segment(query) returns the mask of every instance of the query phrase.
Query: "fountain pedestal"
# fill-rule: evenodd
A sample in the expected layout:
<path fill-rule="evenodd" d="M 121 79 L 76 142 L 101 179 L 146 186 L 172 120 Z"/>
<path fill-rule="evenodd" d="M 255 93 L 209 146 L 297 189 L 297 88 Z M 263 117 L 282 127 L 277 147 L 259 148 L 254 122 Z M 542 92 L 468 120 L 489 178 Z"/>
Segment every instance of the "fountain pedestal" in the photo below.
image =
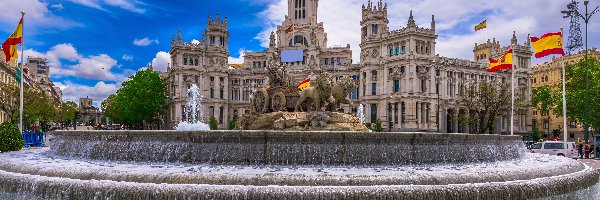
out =
<path fill-rule="evenodd" d="M 262 114 L 249 114 L 242 117 L 238 123 L 237 129 L 242 130 L 272 130 L 295 131 L 368 131 L 367 127 L 363 124 L 359 123 L 359 118 L 353 115 L 349 114 L 334 112 L 326 112 L 316 111 L 314 112 L 278 112 Z"/>

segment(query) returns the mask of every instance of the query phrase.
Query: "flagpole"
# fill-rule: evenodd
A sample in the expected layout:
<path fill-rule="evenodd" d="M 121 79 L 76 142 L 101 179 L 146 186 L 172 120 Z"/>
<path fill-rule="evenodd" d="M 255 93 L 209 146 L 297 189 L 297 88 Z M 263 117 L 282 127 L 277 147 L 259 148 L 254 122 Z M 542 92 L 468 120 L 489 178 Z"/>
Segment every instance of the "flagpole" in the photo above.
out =
<path fill-rule="evenodd" d="M 20 68 L 21 74 L 20 85 L 20 89 L 19 93 L 20 97 L 19 116 L 19 129 L 22 134 L 23 130 L 23 85 L 25 76 L 24 73 L 24 67 L 23 63 L 24 55 L 24 34 L 22 34 L 21 38 L 21 57 Z M 24 18 L 25 12 L 21 11 L 22 16 L 21 33 L 24 33 L 23 29 L 24 27 Z"/>
<path fill-rule="evenodd" d="M 511 135 L 514 135 L 514 83 L 515 69 L 514 64 L 512 64 L 511 75 L 511 107 L 510 126 L 510 131 Z M 514 62 L 514 51 L 512 55 Z"/>
<path fill-rule="evenodd" d="M 563 128 L 564 134 L 565 158 L 567 155 L 568 143 L 567 139 L 568 135 L 567 124 L 567 114 L 566 95 L 566 84 L 565 61 L 563 56 L 561 63 L 562 67 L 562 83 L 563 109 Z M 561 36 L 562 38 L 563 29 L 561 26 Z"/>

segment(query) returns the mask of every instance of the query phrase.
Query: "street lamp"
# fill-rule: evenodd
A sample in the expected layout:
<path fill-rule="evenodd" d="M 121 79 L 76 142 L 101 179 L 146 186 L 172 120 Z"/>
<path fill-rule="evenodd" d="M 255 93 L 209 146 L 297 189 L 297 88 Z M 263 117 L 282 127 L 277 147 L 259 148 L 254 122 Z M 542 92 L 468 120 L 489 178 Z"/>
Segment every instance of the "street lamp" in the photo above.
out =
<path fill-rule="evenodd" d="M 441 73 L 440 69 L 443 64 L 446 64 L 443 62 L 439 64 L 438 65 L 437 60 L 433 60 L 432 63 L 432 65 L 435 69 L 436 74 L 435 81 L 436 85 L 437 101 L 437 112 L 436 121 L 437 131 L 439 134 L 440 130 L 440 103 L 439 105 L 440 97 L 440 89 Z"/>
<path fill-rule="evenodd" d="M 589 126 L 588 122 L 589 118 L 588 114 L 589 112 L 588 106 L 589 96 L 589 72 L 588 49 L 588 25 L 590 18 L 598 11 L 599 5 L 589 14 L 588 9 L 589 0 L 584 0 L 585 10 L 585 15 L 583 15 L 573 11 L 574 6 L 576 5 L 575 0 L 566 7 L 570 10 L 561 11 L 564 19 L 570 16 L 578 14 L 584 21 L 585 25 L 585 30 L 586 34 L 585 39 L 585 49 L 586 71 L 586 89 L 584 102 L 585 106 L 585 113 L 583 121 L 584 125 L 585 133 L 584 138 L 587 143 L 589 140 Z"/>

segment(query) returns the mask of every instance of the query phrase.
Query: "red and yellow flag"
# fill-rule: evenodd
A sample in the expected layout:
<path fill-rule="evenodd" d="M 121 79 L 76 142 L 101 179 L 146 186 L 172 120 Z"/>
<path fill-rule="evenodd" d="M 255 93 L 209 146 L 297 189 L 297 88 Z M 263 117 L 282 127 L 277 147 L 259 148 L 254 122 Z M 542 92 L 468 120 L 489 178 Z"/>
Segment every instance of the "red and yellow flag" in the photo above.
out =
<path fill-rule="evenodd" d="M 564 56 L 563 44 L 563 40 L 562 33 L 560 32 L 553 32 L 551 33 L 547 33 L 543 35 L 539 38 L 535 37 L 531 37 L 531 40 L 535 55 L 536 58 L 540 58 L 553 54 L 558 54 Z"/>
<path fill-rule="evenodd" d="M 490 58 L 490 60 L 489 67 L 487 71 L 490 72 L 496 72 L 503 69 L 512 69 L 513 63 L 513 50 L 511 49 L 497 59 L 495 60 Z"/>
<path fill-rule="evenodd" d="M 483 21 L 474 27 L 475 31 L 477 31 L 487 28 L 487 20 L 485 20 Z"/>
<path fill-rule="evenodd" d="M 288 26 L 285 31 L 287 33 L 292 32 L 294 29 L 294 24 L 292 24 Z"/>
<path fill-rule="evenodd" d="M 301 90 L 301 91 L 308 87 L 310 87 L 310 77 L 306 79 L 297 85 L 297 88 Z"/>
<path fill-rule="evenodd" d="M 22 39 L 23 35 L 22 28 L 23 20 L 21 17 L 21 19 L 15 30 L 10 36 L 7 40 L 2 43 L 2 48 L 4 53 L 6 57 L 6 62 L 11 61 L 15 59 L 17 59 L 18 56 L 17 45 L 22 43 Z"/>

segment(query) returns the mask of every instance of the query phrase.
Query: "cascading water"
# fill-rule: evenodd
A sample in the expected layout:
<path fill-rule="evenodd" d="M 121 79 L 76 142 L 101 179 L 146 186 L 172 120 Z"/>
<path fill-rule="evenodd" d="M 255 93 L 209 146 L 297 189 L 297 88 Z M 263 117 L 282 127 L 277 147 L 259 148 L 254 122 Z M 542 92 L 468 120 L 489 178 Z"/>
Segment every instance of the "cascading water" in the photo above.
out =
<path fill-rule="evenodd" d="M 357 110 L 357 115 L 359 119 L 359 122 L 362 124 L 366 123 L 365 122 L 364 107 L 364 105 L 363 104 L 359 104 L 359 106 Z"/>
<path fill-rule="evenodd" d="M 203 114 L 202 108 L 200 103 L 202 99 L 202 97 L 196 84 L 192 84 L 187 92 L 187 101 L 186 106 L 184 111 L 185 119 L 177 125 L 176 130 L 187 131 L 195 131 L 210 130 L 209 124 L 203 123 Z"/>

